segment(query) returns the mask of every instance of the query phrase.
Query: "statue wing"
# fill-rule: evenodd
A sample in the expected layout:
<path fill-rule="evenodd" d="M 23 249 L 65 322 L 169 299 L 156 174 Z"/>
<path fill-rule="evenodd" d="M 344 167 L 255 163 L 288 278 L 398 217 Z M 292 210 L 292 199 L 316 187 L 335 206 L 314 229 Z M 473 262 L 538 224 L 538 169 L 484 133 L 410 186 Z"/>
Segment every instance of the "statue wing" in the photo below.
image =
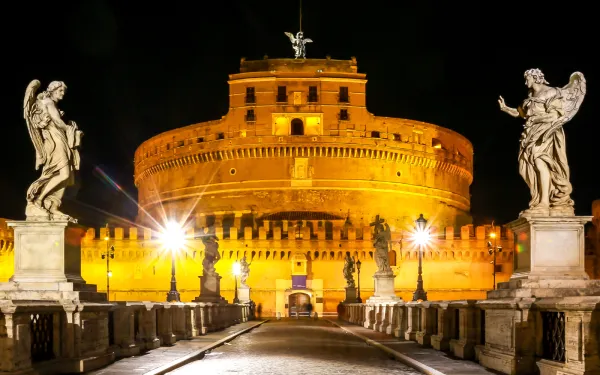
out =
<path fill-rule="evenodd" d="M 586 81 L 584 75 L 579 72 L 574 72 L 570 77 L 569 83 L 561 89 L 561 97 L 563 115 L 558 118 L 551 126 L 544 136 L 543 141 L 547 139 L 559 128 L 573 118 L 578 111 L 585 96 L 586 92 Z"/>
<path fill-rule="evenodd" d="M 285 32 L 285 35 L 287 35 L 291 42 L 294 43 L 295 43 L 296 39 L 293 34 L 289 32 Z"/>
<path fill-rule="evenodd" d="M 24 106 L 24 118 L 26 122 L 30 137 L 34 146 L 36 153 L 36 170 L 39 169 L 39 166 L 44 164 L 46 159 L 42 136 L 40 130 L 34 126 L 32 115 L 32 111 L 35 104 L 37 91 L 41 84 L 39 80 L 32 80 L 27 87 L 25 94 L 23 106 Z"/>
<path fill-rule="evenodd" d="M 311 43 L 313 42 L 310 38 L 307 38 L 303 39 L 304 43 Z"/>

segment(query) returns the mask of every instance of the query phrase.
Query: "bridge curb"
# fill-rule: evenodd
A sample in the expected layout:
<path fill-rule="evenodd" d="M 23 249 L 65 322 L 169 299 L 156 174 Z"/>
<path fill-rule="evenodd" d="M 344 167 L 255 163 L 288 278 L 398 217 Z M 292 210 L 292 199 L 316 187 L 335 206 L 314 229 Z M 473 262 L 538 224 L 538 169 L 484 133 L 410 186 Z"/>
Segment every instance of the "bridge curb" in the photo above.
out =
<path fill-rule="evenodd" d="M 169 363 L 156 368 L 148 372 L 144 373 L 144 375 L 163 375 L 196 360 L 201 359 L 197 357 L 201 357 L 206 351 L 211 350 L 222 345 L 227 342 L 269 321 L 271 319 L 266 319 L 251 326 L 236 332 L 224 338 L 205 346 L 198 350 L 192 352 Z"/>
<path fill-rule="evenodd" d="M 350 330 L 344 327 L 329 319 L 325 319 L 333 325 L 338 327 L 346 332 L 355 336 L 365 341 L 369 345 L 376 347 L 381 350 L 393 356 L 395 359 L 404 364 L 422 372 L 429 375 L 447 375 L 441 372 L 418 361 L 412 358 L 394 350 L 374 340 L 368 338 Z"/>

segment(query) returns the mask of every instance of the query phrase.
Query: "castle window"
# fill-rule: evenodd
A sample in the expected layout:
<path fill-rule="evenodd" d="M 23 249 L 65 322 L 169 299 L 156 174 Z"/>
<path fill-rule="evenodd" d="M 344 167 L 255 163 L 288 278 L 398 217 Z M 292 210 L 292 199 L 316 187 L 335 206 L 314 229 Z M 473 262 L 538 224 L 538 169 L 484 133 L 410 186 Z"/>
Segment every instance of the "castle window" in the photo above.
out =
<path fill-rule="evenodd" d="M 339 113 L 339 119 L 344 121 L 349 120 L 349 116 L 348 111 L 347 109 L 341 109 Z"/>
<path fill-rule="evenodd" d="M 276 99 L 278 103 L 287 103 L 287 91 L 286 86 L 278 86 L 277 99 Z"/>
<path fill-rule="evenodd" d="M 248 109 L 247 111 L 246 118 L 246 122 L 254 122 L 256 121 L 256 117 L 253 109 Z"/>
<path fill-rule="evenodd" d="M 246 90 L 245 103 L 248 104 L 255 104 L 256 102 L 255 92 L 255 88 L 253 87 L 247 87 Z"/>
<path fill-rule="evenodd" d="M 170 144 L 166 144 L 166 150 L 170 150 Z"/>
<path fill-rule="evenodd" d="M 340 87 L 339 90 L 339 102 L 344 103 L 348 103 L 349 101 L 349 94 L 348 87 Z"/>
<path fill-rule="evenodd" d="M 198 137 L 196 140 L 197 143 L 201 143 L 204 142 L 204 138 L 202 137 Z"/>
<path fill-rule="evenodd" d="M 221 140 L 225 138 L 225 137 L 223 132 L 219 133 L 217 135 L 217 140 Z"/>
<path fill-rule="evenodd" d="M 184 145 L 184 141 L 180 141 L 176 142 L 176 147 L 183 147 Z"/>
<path fill-rule="evenodd" d="M 380 132 L 378 131 L 372 131 L 371 133 L 371 137 L 374 138 L 380 138 Z"/>
<path fill-rule="evenodd" d="M 304 125 L 302 120 L 298 118 L 296 118 L 291 121 L 291 135 L 304 135 Z"/>
<path fill-rule="evenodd" d="M 393 140 L 396 141 L 401 141 L 401 137 L 400 134 L 394 133 L 393 136 Z"/>
<path fill-rule="evenodd" d="M 318 102 L 317 87 L 318 86 L 309 86 L 308 101 L 309 103 L 313 103 Z"/>
<path fill-rule="evenodd" d="M 434 138 L 432 138 L 432 147 L 438 149 L 445 149 L 442 144 L 438 139 Z"/>

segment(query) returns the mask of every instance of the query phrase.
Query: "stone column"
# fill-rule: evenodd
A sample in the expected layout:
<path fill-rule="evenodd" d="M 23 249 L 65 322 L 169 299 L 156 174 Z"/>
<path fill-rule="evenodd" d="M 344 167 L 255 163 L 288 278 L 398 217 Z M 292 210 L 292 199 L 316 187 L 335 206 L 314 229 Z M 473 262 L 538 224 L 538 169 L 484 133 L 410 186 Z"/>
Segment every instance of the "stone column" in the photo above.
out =
<path fill-rule="evenodd" d="M 0 316 L 0 372 L 13 373 L 28 372 L 32 365 L 31 356 L 31 350 L 30 313 L 16 313 L 17 307 L 10 304 L 10 300 L 4 303 L 0 301 L 0 311 L 3 313 Z"/>
<path fill-rule="evenodd" d="M 157 306 L 153 303 L 144 303 L 144 307 L 140 311 L 139 319 L 140 317 L 139 328 L 140 328 L 139 337 L 142 342 L 145 349 L 149 350 L 157 348 L 160 346 L 160 340 L 156 331 L 156 320 L 157 316 L 156 311 Z"/>
<path fill-rule="evenodd" d="M 458 310 L 459 316 L 459 326 L 456 328 L 454 321 L 452 325 L 454 338 L 450 339 L 450 348 L 454 355 L 463 359 L 473 359 L 475 356 L 475 346 L 477 342 L 478 327 L 477 314 L 480 310 L 475 309 L 476 300 L 468 300 L 464 301 L 452 301 L 448 304 L 454 311 Z"/>
<path fill-rule="evenodd" d="M 431 340 L 431 344 L 434 349 L 442 351 L 448 351 L 450 348 L 450 341 L 453 330 L 452 326 L 453 324 L 454 311 L 459 312 L 455 309 L 448 309 L 448 302 L 438 302 L 432 305 L 431 309 L 437 309 L 437 332 L 432 332 Z"/>
<path fill-rule="evenodd" d="M 404 334 L 405 340 L 416 341 L 416 333 L 420 330 L 421 322 L 419 319 L 419 314 L 420 304 L 416 302 L 406 302 L 407 312 L 407 328 Z"/>
<path fill-rule="evenodd" d="M 156 333 L 161 339 L 163 345 L 174 345 L 177 340 L 173 332 L 172 316 L 173 308 L 170 304 L 165 303 L 160 306 L 157 310 L 158 328 L 159 332 Z"/>

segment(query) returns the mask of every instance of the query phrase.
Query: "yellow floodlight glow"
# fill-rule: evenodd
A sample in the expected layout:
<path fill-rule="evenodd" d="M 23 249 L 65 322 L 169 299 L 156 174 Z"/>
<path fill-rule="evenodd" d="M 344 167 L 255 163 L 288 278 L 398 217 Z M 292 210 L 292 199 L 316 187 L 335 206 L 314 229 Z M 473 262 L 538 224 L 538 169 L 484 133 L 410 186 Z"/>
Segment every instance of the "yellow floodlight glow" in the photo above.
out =
<path fill-rule="evenodd" d="M 173 221 L 169 221 L 166 225 L 164 231 L 162 232 L 161 239 L 164 247 L 169 250 L 174 251 L 180 250 L 184 247 L 185 243 L 185 233 L 182 227 L 177 222 Z"/>
<path fill-rule="evenodd" d="M 233 273 L 235 276 L 239 276 L 241 273 L 241 267 L 240 263 L 236 261 L 237 262 L 233 263 Z"/>

